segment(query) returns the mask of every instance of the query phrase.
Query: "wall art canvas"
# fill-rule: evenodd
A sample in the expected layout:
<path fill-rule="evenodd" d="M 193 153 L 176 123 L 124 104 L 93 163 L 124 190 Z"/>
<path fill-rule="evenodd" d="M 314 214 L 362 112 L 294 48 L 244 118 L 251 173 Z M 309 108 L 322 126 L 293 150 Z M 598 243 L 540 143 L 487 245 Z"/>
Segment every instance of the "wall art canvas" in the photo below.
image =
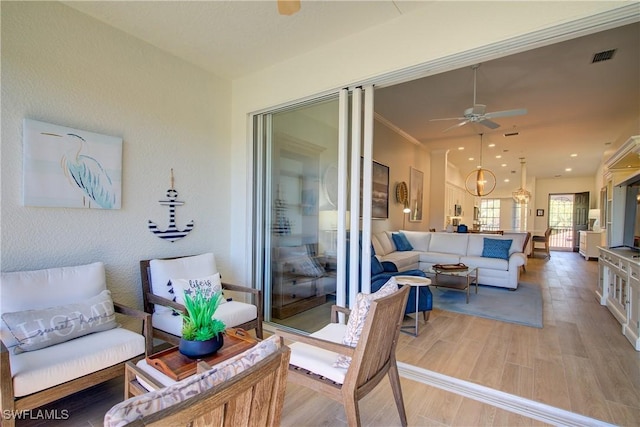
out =
<path fill-rule="evenodd" d="M 122 138 L 109 136 L 33 120 L 25 119 L 23 123 L 23 143 L 24 147 L 23 168 L 24 206 L 105 209 L 121 209 Z"/>
<path fill-rule="evenodd" d="M 409 206 L 411 210 L 409 217 L 410 222 L 418 222 L 422 221 L 423 205 L 423 172 L 413 168 L 410 168 L 410 189 Z"/>
<path fill-rule="evenodd" d="M 372 160 L 372 219 L 388 219 L 389 195 L 389 167 Z M 362 176 L 361 174 L 360 185 L 360 208 L 362 214 L 362 193 L 363 183 Z M 361 158 L 361 172 L 363 169 L 363 158 Z"/>

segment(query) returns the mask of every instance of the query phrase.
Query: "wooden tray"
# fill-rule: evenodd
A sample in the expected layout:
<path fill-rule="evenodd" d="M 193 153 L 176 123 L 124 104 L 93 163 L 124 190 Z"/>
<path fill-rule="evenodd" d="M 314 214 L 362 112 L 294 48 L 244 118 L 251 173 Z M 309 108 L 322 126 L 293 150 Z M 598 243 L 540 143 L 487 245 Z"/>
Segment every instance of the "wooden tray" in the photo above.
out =
<path fill-rule="evenodd" d="M 226 329 L 224 339 L 224 345 L 215 354 L 199 359 L 193 359 L 181 354 L 176 346 L 146 357 L 147 363 L 174 380 L 178 381 L 196 373 L 197 369 L 197 364 L 201 360 L 212 366 L 239 354 L 255 345 L 258 341 L 252 337 L 245 331 L 241 329 Z"/>
<path fill-rule="evenodd" d="M 437 271 L 437 270 L 444 271 L 463 271 L 468 270 L 468 266 L 462 263 L 457 263 L 459 264 L 437 264 L 433 265 L 433 269 Z"/>

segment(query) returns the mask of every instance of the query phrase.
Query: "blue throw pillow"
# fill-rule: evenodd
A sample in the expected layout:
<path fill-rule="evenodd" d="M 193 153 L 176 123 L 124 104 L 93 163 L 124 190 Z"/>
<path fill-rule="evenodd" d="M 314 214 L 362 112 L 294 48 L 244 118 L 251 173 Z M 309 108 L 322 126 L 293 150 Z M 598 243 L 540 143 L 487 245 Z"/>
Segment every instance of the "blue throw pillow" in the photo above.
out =
<path fill-rule="evenodd" d="M 504 239 L 506 240 L 496 239 L 484 238 L 484 242 L 482 256 L 484 257 L 505 259 L 506 261 L 509 257 L 509 250 L 512 243 L 512 239 Z"/>
<path fill-rule="evenodd" d="M 372 256 L 371 259 L 371 275 L 374 276 L 378 274 L 382 273 L 385 271 L 383 266 L 382 264 L 376 256 Z"/>
<path fill-rule="evenodd" d="M 399 251 L 409 251 L 414 250 L 412 246 L 409 242 L 406 236 L 402 233 L 392 233 L 392 238 L 398 252 Z"/>

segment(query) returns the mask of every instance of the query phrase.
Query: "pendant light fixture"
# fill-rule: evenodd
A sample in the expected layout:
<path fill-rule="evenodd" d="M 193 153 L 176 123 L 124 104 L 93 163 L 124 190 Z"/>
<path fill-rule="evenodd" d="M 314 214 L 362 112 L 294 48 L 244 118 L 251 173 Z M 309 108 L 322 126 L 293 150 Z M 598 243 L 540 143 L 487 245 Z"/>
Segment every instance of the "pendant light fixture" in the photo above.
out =
<path fill-rule="evenodd" d="M 482 146 L 483 134 L 480 132 L 480 164 L 477 169 L 470 172 L 467 176 L 465 182 L 465 188 L 467 192 L 476 197 L 483 197 L 488 195 L 495 189 L 496 183 L 496 179 L 495 174 L 491 171 L 482 167 Z"/>
<path fill-rule="evenodd" d="M 512 193 L 514 201 L 521 204 L 526 204 L 530 201 L 531 197 L 531 193 L 526 190 L 526 167 L 525 160 L 522 156 L 520 159 L 521 169 L 521 187 L 516 191 Z"/>

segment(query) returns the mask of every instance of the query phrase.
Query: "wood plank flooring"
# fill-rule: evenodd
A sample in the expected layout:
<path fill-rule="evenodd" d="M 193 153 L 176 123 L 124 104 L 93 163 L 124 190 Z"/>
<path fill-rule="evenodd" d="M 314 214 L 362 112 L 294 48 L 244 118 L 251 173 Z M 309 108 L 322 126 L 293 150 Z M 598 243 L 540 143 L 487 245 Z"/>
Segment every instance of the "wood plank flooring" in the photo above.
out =
<path fill-rule="evenodd" d="M 427 325 L 421 324 L 419 337 L 401 334 L 397 355 L 400 361 L 514 394 L 611 423 L 624 426 L 640 426 L 640 356 L 621 333 L 621 327 L 608 310 L 596 301 L 594 291 L 598 276 L 596 261 L 586 261 L 576 253 L 554 251 L 550 260 L 540 258 L 530 259 L 521 281 L 541 285 L 544 302 L 544 327 L 539 329 L 437 310 L 433 310 Z M 409 425 L 416 426 L 538 426 L 540 422 L 402 377 L 402 385 Z M 70 418 L 63 422 L 18 421 L 17 426 L 57 425 L 72 426 L 101 426 L 104 413 L 112 405 L 122 400 L 122 379 L 116 379 L 45 407 L 69 410 Z M 345 426 L 346 420 L 342 406 L 309 390 L 290 384 L 287 391 L 282 422 L 282 426 Z M 384 426 L 399 425 L 399 420 L 388 382 L 384 381 L 359 404 L 364 426 Z"/>

